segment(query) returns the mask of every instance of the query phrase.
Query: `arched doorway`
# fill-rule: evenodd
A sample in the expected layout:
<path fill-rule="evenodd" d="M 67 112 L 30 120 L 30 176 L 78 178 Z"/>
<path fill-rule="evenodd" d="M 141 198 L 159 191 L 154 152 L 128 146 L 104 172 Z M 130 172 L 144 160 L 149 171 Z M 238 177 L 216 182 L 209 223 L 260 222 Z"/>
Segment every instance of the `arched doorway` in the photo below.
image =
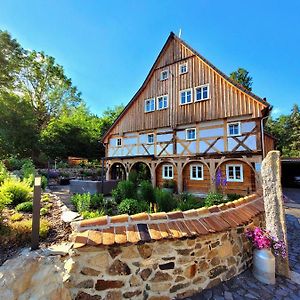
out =
<path fill-rule="evenodd" d="M 144 180 L 152 181 L 151 180 L 151 171 L 149 167 L 146 163 L 142 162 L 137 162 L 133 164 L 130 170 L 129 177 L 134 181 L 140 182 Z"/>
<path fill-rule="evenodd" d="M 124 165 L 120 163 L 114 163 L 110 168 L 110 179 L 113 180 L 126 180 L 126 173 Z"/>

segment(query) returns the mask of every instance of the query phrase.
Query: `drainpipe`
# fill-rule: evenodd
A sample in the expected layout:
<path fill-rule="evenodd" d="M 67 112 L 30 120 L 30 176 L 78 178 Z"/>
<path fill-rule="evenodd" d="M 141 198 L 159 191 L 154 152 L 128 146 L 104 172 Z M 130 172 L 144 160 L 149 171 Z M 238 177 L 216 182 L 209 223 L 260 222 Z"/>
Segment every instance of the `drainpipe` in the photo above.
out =
<path fill-rule="evenodd" d="M 270 116 L 266 116 L 264 117 L 260 120 L 261 122 L 261 127 L 262 141 L 262 145 L 263 159 L 265 156 L 265 150 L 264 135 L 264 125 L 263 120 L 268 118 Z"/>

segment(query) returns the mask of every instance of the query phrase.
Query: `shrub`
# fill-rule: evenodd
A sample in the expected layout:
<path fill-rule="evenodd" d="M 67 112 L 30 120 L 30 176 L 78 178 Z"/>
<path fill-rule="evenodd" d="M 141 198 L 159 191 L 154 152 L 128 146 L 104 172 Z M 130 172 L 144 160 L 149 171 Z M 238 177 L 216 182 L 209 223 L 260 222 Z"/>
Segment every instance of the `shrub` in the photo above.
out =
<path fill-rule="evenodd" d="M 211 192 L 209 193 L 208 193 L 204 201 L 205 202 L 205 206 L 207 207 L 215 205 L 220 205 L 218 204 L 224 203 L 224 198 L 222 194 L 215 192 Z"/>
<path fill-rule="evenodd" d="M 128 180 L 134 184 L 134 186 L 136 186 L 137 187 L 139 183 L 139 176 L 136 170 L 131 170 L 128 176 Z"/>
<path fill-rule="evenodd" d="M 151 203 L 155 202 L 154 188 L 153 187 L 151 182 L 145 180 L 143 181 L 142 181 L 138 190 L 138 198 L 141 200 L 145 201 L 149 203 Z"/>
<path fill-rule="evenodd" d="M 21 213 L 16 213 L 14 214 L 10 217 L 10 220 L 13 222 L 19 221 L 23 219 L 23 214 Z"/>
<path fill-rule="evenodd" d="M 85 193 L 83 194 L 76 194 L 71 197 L 71 203 L 75 206 L 77 211 L 80 213 L 84 211 L 88 211 L 90 209 L 90 205 L 91 197 L 90 193 Z"/>
<path fill-rule="evenodd" d="M 48 208 L 44 207 L 43 206 L 40 210 L 40 215 L 43 216 L 47 214 L 48 214 Z"/>
<path fill-rule="evenodd" d="M 4 180 L 8 178 L 9 177 L 9 173 L 4 164 L 1 160 L 0 163 L 0 186 L 4 181 Z"/>
<path fill-rule="evenodd" d="M 121 200 L 123 201 L 118 205 L 118 210 L 120 214 L 134 214 L 146 211 L 148 210 L 148 206 L 147 202 L 143 201 L 135 200 L 137 199 L 132 199 L 128 198 L 128 199 Z"/>
<path fill-rule="evenodd" d="M 198 199 L 191 194 L 187 193 L 183 193 L 179 194 L 177 199 L 178 203 L 178 208 L 182 211 L 188 210 L 191 209 L 196 209 L 203 206 L 203 203 Z"/>
<path fill-rule="evenodd" d="M 41 187 L 44 192 L 48 184 L 48 181 L 46 176 L 42 175 L 41 180 Z"/>
<path fill-rule="evenodd" d="M 178 206 L 175 198 L 173 198 L 173 195 L 167 191 L 157 188 L 155 191 L 155 199 L 158 206 L 158 210 L 161 211 L 167 212 L 171 211 Z"/>
<path fill-rule="evenodd" d="M 227 194 L 227 199 L 228 201 L 232 201 L 242 198 L 243 196 L 238 194 L 232 193 L 234 194 Z"/>
<path fill-rule="evenodd" d="M 90 202 L 90 209 L 97 209 L 103 207 L 104 198 L 103 194 L 93 194 L 95 195 L 91 195 Z"/>
<path fill-rule="evenodd" d="M 116 213 L 117 211 L 117 203 L 112 199 L 104 198 L 103 205 L 103 207 L 102 207 L 107 215 L 112 215 Z"/>
<path fill-rule="evenodd" d="M 19 204 L 14 208 L 18 211 L 28 212 L 32 212 L 33 210 L 33 202 L 29 201 L 26 202 L 24 202 Z"/>
<path fill-rule="evenodd" d="M 35 167 L 31 159 L 27 159 L 23 164 L 21 169 L 21 173 L 24 179 L 25 178 L 29 178 L 33 175 L 34 177 L 35 173 Z"/>
<path fill-rule="evenodd" d="M 32 219 L 28 219 L 30 220 L 23 220 L 12 223 L 11 227 L 17 234 L 23 237 L 23 235 L 29 235 L 29 239 L 32 231 Z M 41 219 L 40 222 L 40 227 L 39 234 L 40 232 L 40 237 L 45 238 L 47 235 L 50 228 L 50 225 L 48 221 L 44 219 Z"/>
<path fill-rule="evenodd" d="M 173 180 L 165 180 L 163 183 L 163 188 L 175 189 L 176 185 L 176 182 Z"/>
<path fill-rule="evenodd" d="M 26 181 L 22 181 L 18 179 L 12 177 L 10 178 L 5 180 L 1 186 L 0 187 L 0 202 L 8 204 L 15 206 L 20 203 L 28 201 L 33 197 L 31 195 L 32 189 Z"/>
<path fill-rule="evenodd" d="M 84 219 L 88 219 L 98 217 L 104 216 L 105 214 L 104 210 L 97 210 L 95 211 L 83 211 L 81 214 Z"/>
<path fill-rule="evenodd" d="M 112 192 L 112 195 L 114 199 L 117 204 L 121 203 L 122 200 L 129 198 L 136 198 L 136 189 L 134 183 L 128 180 L 126 181 L 120 181 L 117 186 Z"/>
<path fill-rule="evenodd" d="M 43 194 L 41 198 L 41 201 L 44 202 L 49 202 L 50 200 L 50 195 L 48 194 Z"/>

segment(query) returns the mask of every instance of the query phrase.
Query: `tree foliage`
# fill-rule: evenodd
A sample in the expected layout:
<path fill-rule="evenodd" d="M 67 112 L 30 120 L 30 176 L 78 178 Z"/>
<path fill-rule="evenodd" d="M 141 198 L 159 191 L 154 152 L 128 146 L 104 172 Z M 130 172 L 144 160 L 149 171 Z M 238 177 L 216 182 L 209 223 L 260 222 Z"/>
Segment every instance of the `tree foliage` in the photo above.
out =
<path fill-rule="evenodd" d="M 252 86 L 253 80 L 249 73 L 246 69 L 242 68 L 238 68 L 238 70 L 231 73 L 230 76 L 231 79 L 240 84 L 245 88 L 250 91 L 252 90 Z"/>

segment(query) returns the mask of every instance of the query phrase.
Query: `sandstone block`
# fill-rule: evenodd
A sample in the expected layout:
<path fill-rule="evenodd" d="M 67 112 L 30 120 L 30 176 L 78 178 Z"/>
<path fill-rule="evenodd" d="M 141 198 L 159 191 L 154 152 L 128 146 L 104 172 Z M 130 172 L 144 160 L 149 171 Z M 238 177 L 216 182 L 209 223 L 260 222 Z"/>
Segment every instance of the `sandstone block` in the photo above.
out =
<path fill-rule="evenodd" d="M 151 246 L 147 244 L 142 244 L 144 245 L 138 245 L 137 248 L 141 257 L 145 259 L 149 258 L 152 254 L 153 249 L 152 248 Z"/>
<path fill-rule="evenodd" d="M 75 300 L 101 300 L 102 298 L 101 296 L 97 295 L 91 295 L 82 291 L 79 291 L 75 298 Z"/>
<path fill-rule="evenodd" d="M 151 280 L 153 282 L 157 282 L 168 281 L 172 280 L 172 276 L 170 274 L 159 271 L 157 272 L 156 272 L 154 276 Z"/>
<path fill-rule="evenodd" d="M 116 260 L 109 268 L 108 273 L 111 275 L 127 275 L 131 274 L 131 271 L 127 264 L 119 260 Z"/>
<path fill-rule="evenodd" d="M 113 289 L 120 288 L 124 286 L 124 282 L 123 281 L 113 280 L 104 280 L 100 279 L 102 280 L 97 280 L 97 282 L 95 286 L 95 289 L 99 291 L 109 289 Z"/>
<path fill-rule="evenodd" d="M 150 268 L 146 268 L 148 269 L 145 269 L 141 271 L 139 272 L 141 273 L 139 273 L 141 277 L 144 281 L 147 280 L 150 275 L 151 275 L 152 271 Z"/>

